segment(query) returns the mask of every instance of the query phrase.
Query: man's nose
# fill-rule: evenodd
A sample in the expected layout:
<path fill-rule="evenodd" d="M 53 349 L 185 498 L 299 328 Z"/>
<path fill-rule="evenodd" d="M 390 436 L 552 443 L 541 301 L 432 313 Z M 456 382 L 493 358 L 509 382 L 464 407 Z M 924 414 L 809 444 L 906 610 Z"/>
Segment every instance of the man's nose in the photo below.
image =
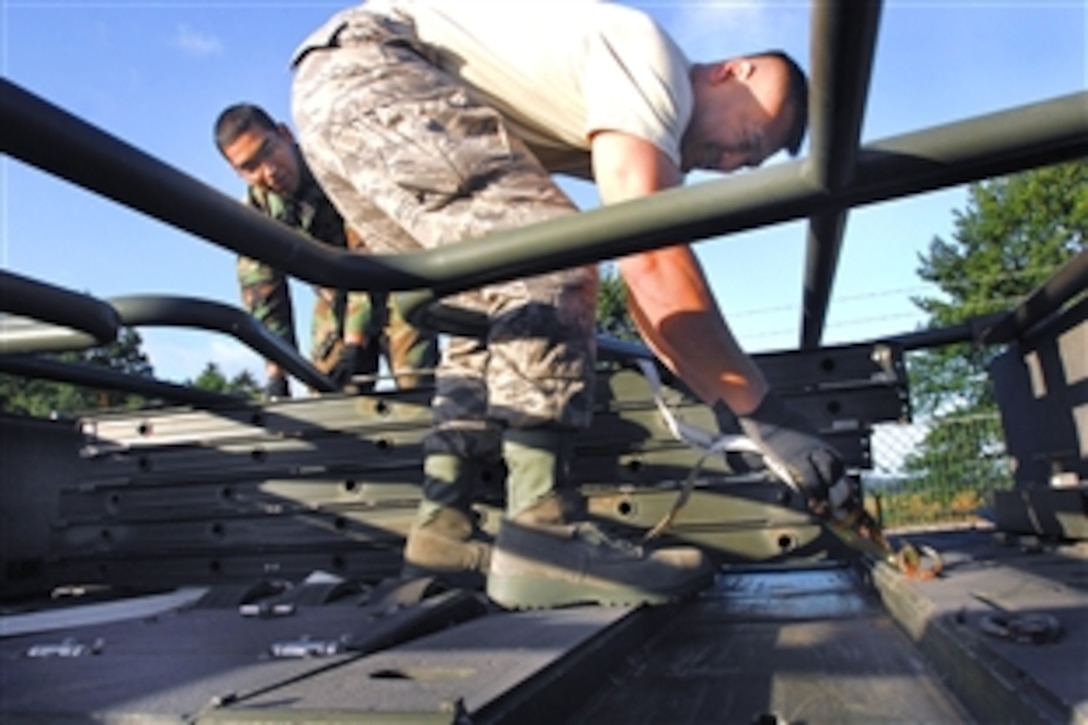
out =
<path fill-rule="evenodd" d="M 275 175 L 275 170 L 273 165 L 266 160 L 261 163 L 259 170 L 260 177 L 266 184 L 270 183 Z"/>

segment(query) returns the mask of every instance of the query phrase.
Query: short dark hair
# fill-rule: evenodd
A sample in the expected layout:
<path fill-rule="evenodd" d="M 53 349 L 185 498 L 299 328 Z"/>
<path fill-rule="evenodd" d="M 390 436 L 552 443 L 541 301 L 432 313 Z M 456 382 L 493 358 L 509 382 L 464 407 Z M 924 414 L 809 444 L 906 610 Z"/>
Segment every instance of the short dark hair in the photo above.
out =
<path fill-rule="evenodd" d="M 806 133 L 808 118 L 808 81 L 806 75 L 794 59 L 781 50 L 769 50 L 745 56 L 752 58 L 774 58 L 784 63 L 788 74 L 787 103 L 793 108 L 794 113 L 792 121 L 786 137 L 786 148 L 791 156 L 797 156 Z"/>
<path fill-rule="evenodd" d="M 239 103 L 229 107 L 220 114 L 215 124 L 215 132 L 214 137 L 217 148 L 222 151 L 244 133 L 253 128 L 258 128 L 274 132 L 278 130 L 278 125 L 265 110 L 258 106 L 248 103 Z"/>

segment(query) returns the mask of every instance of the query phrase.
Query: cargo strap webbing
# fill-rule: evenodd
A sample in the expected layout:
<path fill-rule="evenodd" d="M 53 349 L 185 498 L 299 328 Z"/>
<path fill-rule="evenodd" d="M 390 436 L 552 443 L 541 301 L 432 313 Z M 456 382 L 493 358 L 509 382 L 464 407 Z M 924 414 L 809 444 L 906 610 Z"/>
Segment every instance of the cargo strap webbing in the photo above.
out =
<path fill-rule="evenodd" d="M 712 433 L 678 419 L 668 405 L 664 398 L 660 376 L 654 362 L 646 359 L 638 359 L 638 364 L 650 387 L 656 405 L 672 435 L 678 440 L 702 452 L 685 481 L 678 496 L 664 516 L 644 537 L 644 541 L 652 540 L 666 531 L 689 499 L 704 462 L 712 455 L 731 453 L 755 453 L 762 456 L 761 451 L 748 436 Z M 769 469 L 788 483 L 790 479 L 783 469 L 764 455 L 764 461 Z"/>

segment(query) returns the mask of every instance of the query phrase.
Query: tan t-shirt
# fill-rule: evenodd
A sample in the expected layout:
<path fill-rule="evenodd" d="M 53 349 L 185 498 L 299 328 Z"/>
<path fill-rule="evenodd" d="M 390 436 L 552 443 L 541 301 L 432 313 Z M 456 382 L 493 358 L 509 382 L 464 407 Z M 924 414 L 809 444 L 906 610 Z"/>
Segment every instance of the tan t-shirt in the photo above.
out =
<path fill-rule="evenodd" d="M 644 12 L 611 3 L 530 0 L 369 0 L 364 7 L 367 11 L 411 17 L 420 39 L 435 50 L 440 65 L 472 88 L 507 117 L 511 130 L 525 141 L 550 171 L 588 175 L 589 138 L 599 130 L 623 131 L 652 143 L 680 166 L 680 143 L 692 111 L 691 64 L 673 40 Z"/>

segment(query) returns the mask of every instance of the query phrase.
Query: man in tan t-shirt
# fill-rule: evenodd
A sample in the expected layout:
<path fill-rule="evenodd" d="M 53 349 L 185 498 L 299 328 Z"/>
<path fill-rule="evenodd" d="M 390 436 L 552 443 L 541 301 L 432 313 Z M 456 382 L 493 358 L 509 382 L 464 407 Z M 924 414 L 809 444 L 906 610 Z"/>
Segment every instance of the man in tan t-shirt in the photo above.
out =
<path fill-rule="evenodd" d="M 577 212 L 550 177 L 559 171 L 593 179 L 605 204 L 621 202 L 680 185 L 690 169 L 728 171 L 759 164 L 782 147 L 797 154 L 807 121 L 807 83 L 794 61 L 779 52 L 692 64 L 669 36 L 641 11 L 610 4 L 481 3 L 422 0 L 373 0 L 336 15 L 296 51 L 293 109 L 302 149 L 321 184 L 348 221 L 380 244 L 376 252 L 427 249 Z M 610 539 L 583 522 L 578 499 L 562 492 L 570 464 L 571 434 L 589 425 L 593 398 L 596 269 L 584 267 L 486 287 L 461 299 L 487 313 L 490 323 L 486 341 L 452 339 L 438 372 L 434 426 L 425 444 L 423 504 L 404 551 L 407 569 L 449 575 L 485 574 L 490 598 L 511 608 L 549 607 L 588 601 L 609 604 L 670 602 L 708 584 L 713 569 L 699 550 L 679 547 L 648 552 Z M 633 318 L 655 354 L 708 405 L 728 407 L 767 456 L 788 468 L 816 511 L 827 513 L 829 492 L 842 476 L 841 458 L 778 400 L 751 359 L 740 349 L 718 309 L 700 265 L 687 244 L 619 259 Z M 506 513 L 493 548 L 476 533 L 470 507 L 478 462 L 500 452 L 508 470 Z"/>

